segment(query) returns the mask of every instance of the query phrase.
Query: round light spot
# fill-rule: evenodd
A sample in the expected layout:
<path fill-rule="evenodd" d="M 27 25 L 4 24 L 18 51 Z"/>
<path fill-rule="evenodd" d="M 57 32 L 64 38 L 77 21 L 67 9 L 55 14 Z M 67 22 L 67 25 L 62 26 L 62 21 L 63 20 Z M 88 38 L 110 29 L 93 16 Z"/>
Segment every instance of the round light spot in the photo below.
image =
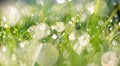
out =
<path fill-rule="evenodd" d="M 86 33 L 82 35 L 78 38 L 78 42 L 83 46 L 87 46 L 89 43 L 90 36 Z"/>
<path fill-rule="evenodd" d="M 103 66 L 116 66 L 117 59 L 116 55 L 113 51 L 109 51 L 109 52 L 104 53 L 102 57 L 101 62 Z"/>
<path fill-rule="evenodd" d="M 8 20 L 9 21 L 5 23 L 11 26 L 15 26 L 19 20 L 20 19 L 20 15 L 16 7 L 12 6 L 10 6 L 6 8 L 4 12 L 5 17 L 3 17 L 4 21 Z"/>
<path fill-rule="evenodd" d="M 24 48 L 25 43 L 21 42 L 23 43 L 20 43 L 20 47 L 23 48 Z"/>
<path fill-rule="evenodd" d="M 91 14 L 93 14 L 95 9 L 95 5 L 94 2 L 92 2 L 86 5 L 88 10 L 90 13 Z"/>
<path fill-rule="evenodd" d="M 54 33 L 52 36 L 52 39 L 56 39 L 57 37 L 56 33 L 55 35 Z"/>
<path fill-rule="evenodd" d="M 79 44 L 81 43 L 77 42 L 72 46 L 75 52 L 80 55 L 82 51 L 82 45 Z"/>
<path fill-rule="evenodd" d="M 75 40 L 75 33 L 73 32 L 69 34 L 69 40 Z"/>
<path fill-rule="evenodd" d="M 55 28 L 56 31 L 59 32 L 60 32 L 64 31 L 65 27 L 64 23 L 60 22 L 57 22 Z"/>
<path fill-rule="evenodd" d="M 31 27 L 29 31 L 31 31 L 30 34 L 31 35 L 33 39 L 41 39 L 48 36 L 50 34 L 50 30 L 49 26 L 45 23 L 41 23 L 37 25 L 32 27 Z"/>
<path fill-rule="evenodd" d="M 57 61 L 59 57 L 59 53 L 56 47 L 56 46 L 49 44 L 45 44 L 47 45 L 43 45 L 40 51 L 37 61 L 39 64 L 39 65 L 44 66 L 53 66 Z"/>

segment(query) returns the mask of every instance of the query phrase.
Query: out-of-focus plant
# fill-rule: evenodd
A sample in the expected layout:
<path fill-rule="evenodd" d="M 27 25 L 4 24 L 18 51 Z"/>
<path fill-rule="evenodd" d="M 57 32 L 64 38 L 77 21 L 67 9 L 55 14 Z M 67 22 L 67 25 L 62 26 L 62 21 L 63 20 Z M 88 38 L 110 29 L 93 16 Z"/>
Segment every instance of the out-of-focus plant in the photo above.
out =
<path fill-rule="evenodd" d="M 0 66 L 119 66 L 120 64 L 119 59 L 120 61 L 120 34 L 119 30 L 120 26 L 120 1 L 118 0 L 65 0 L 23 0 L 26 1 L 20 0 L 14 0 L 16 1 L 12 4 L 7 4 L 3 6 L 1 6 L 0 11 Z M 12 3 L 12 0 L 9 1 Z"/>

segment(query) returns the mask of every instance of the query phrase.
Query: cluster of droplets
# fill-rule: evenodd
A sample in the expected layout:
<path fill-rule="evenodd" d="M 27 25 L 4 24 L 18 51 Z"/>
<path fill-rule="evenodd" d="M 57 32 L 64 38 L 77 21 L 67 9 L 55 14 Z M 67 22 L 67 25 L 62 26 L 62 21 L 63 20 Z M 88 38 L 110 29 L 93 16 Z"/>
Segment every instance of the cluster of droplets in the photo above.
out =
<path fill-rule="evenodd" d="M 33 37 L 31 38 L 37 39 L 41 39 L 49 35 L 50 34 L 50 30 L 49 26 L 45 23 L 41 23 L 35 26 L 30 27 L 30 29 L 28 29 L 28 33 L 29 31 L 31 35 Z"/>

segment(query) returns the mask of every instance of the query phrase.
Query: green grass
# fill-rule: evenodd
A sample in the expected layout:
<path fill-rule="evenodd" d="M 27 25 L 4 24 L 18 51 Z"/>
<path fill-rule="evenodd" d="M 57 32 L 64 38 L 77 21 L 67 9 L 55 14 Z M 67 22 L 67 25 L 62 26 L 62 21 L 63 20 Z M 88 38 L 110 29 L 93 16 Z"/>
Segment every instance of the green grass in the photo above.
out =
<path fill-rule="evenodd" d="M 30 13 L 26 14 L 20 12 L 22 9 L 22 7 L 17 9 L 20 13 L 20 19 L 15 26 L 10 27 L 6 28 L 2 26 L 2 22 L 4 22 L 2 19 L 4 15 L 2 9 L 0 12 L 0 66 L 24 66 L 20 64 L 26 64 L 25 66 L 41 66 L 41 64 L 44 65 L 40 60 L 39 56 L 45 58 L 41 60 L 47 64 L 47 62 L 51 62 L 50 61 L 46 61 L 45 62 L 46 58 L 43 56 L 40 56 L 42 52 L 44 56 L 44 53 L 44 52 L 37 50 L 38 46 L 43 45 L 51 44 L 51 45 L 56 47 L 59 54 L 58 59 L 51 65 L 50 66 L 86 66 L 91 63 L 94 63 L 98 65 L 98 66 L 102 66 L 101 59 L 103 54 L 106 52 L 112 51 L 115 52 L 117 58 L 119 58 L 120 38 L 120 34 L 119 30 L 120 26 L 118 24 L 120 15 L 119 17 L 115 19 L 114 16 L 120 10 L 119 6 L 120 7 L 119 3 L 112 11 L 111 9 L 109 15 L 108 13 L 108 17 L 106 16 L 102 17 L 97 14 L 98 10 L 99 10 L 101 5 L 99 1 L 98 3 L 98 0 L 95 0 L 95 10 L 93 14 L 90 14 L 85 6 L 87 2 L 87 1 L 83 4 L 83 8 L 79 11 L 76 11 L 74 7 L 74 2 L 71 2 L 67 1 L 63 4 L 59 4 L 57 3 L 53 4 L 46 1 L 44 6 L 36 5 L 37 4 L 28 5 L 30 9 Z M 41 39 L 33 38 L 31 35 L 32 32 L 28 32 L 28 31 L 30 28 L 31 27 L 39 24 L 41 23 L 46 23 L 50 28 L 50 34 L 47 36 Z M 84 35 L 87 34 L 90 36 L 89 41 L 87 46 L 82 46 L 82 51 L 78 53 L 74 50 L 74 46 L 78 40 L 79 37 Z M 50 27 L 56 24 L 56 22 L 62 22 L 65 26 L 65 30 L 61 32 L 57 32 L 57 30 L 53 29 Z M 51 58 L 53 54 L 50 55 L 50 52 L 52 53 L 52 51 L 48 49 L 42 51 L 48 51 L 46 55 L 52 62 Z M 69 36 L 71 32 L 74 32 L 75 34 L 75 40 L 69 40 Z M 83 13 L 87 15 L 87 16 L 84 22 L 81 22 L 81 16 Z M 53 34 L 54 34 L 58 35 L 57 36 L 56 40 L 51 38 Z M 21 48 L 20 45 L 21 42 L 25 43 L 25 44 L 24 48 Z M 113 45 L 113 41 L 115 41 L 117 42 L 117 46 L 115 46 Z M 12 60 L 12 56 L 15 54 L 16 59 L 14 60 Z M 102 19 L 103 23 L 102 25 L 98 22 Z M 116 66 L 119 66 L 120 64 L 119 60 L 118 63 Z M 37 57 L 37 59 L 34 58 L 35 54 Z M 72 24 L 68 24 L 71 20 Z M 3 47 L 7 49 L 4 51 Z M 85 42 L 88 39 L 84 39 Z M 112 19 L 112 22 L 109 21 Z M 112 30 L 109 29 L 112 28 Z M 54 47 L 53 50 L 55 50 Z M 38 56 L 37 54 L 38 51 Z M 48 66 L 49 66 L 49 63 L 48 64 Z M 22 21 L 22 25 L 21 23 Z"/>

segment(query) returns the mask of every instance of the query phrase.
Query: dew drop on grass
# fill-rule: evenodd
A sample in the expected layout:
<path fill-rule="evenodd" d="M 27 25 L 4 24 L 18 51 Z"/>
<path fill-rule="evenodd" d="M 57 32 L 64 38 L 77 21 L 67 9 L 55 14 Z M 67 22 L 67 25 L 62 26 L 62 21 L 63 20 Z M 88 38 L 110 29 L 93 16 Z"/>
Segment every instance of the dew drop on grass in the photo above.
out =
<path fill-rule="evenodd" d="M 105 1 L 100 1 L 99 4 L 97 11 L 96 9 L 96 14 L 101 17 L 104 17 L 108 15 L 109 13 L 110 12 L 108 7 Z"/>
<path fill-rule="evenodd" d="M 101 62 L 101 64 L 104 66 L 116 66 L 117 58 L 116 54 L 112 51 L 109 51 L 105 53 L 102 55 Z"/>
<path fill-rule="evenodd" d="M 86 7 L 90 14 L 93 14 L 95 10 L 95 3 L 93 2 L 89 3 L 86 5 Z"/>
<path fill-rule="evenodd" d="M 90 37 L 87 33 L 82 33 L 84 34 L 81 34 L 80 38 L 79 36 L 77 42 L 72 46 L 75 52 L 80 55 L 82 51 L 82 48 L 88 46 Z"/>
<path fill-rule="evenodd" d="M 59 57 L 59 53 L 56 47 L 56 46 L 49 44 L 45 44 L 47 45 L 43 45 L 39 53 L 39 55 L 37 59 L 38 64 L 42 66 L 50 66 L 54 65 L 57 61 Z"/>
<path fill-rule="evenodd" d="M 87 46 L 89 43 L 90 36 L 86 33 L 85 33 L 78 38 L 78 42 L 83 46 Z"/>
<path fill-rule="evenodd" d="M 61 32 L 65 30 L 65 26 L 64 23 L 60 22 L 57 22 L 55 26 L 55 30 L 58 32 Z"/>
<path fill-rule="evenodd" d="M 75 40 L 75 33 L 73 32 L 71 33 L 70 33 L 68 38 L 70 39 L 68 40 Z"/>
<path fill-rule="evenodd" d="M 7 17 L 3 19 L 6 21 L 7 18 L 8 20 L 7 24 L 11 26 L 15 26 L 19 20 L 20 19 L 20 15 L 16 7 L 12 6 L 10 6 L 6 8 L 4 12 L 4 15 Z"/>
<path fill-rule="evenodd" d="M 57 37 L 56 33 L 55 35 L 54 33 L 52 36 L 52 39 L 56 39 Z"/>
<path fill-rule="evenodd" d="M 82 51 L 82 46 L 77 42 L 73 45 L 75 46 L 72 46 L 75 52 L 80 55 Z"/>
<path fill-rule="evenodd" d="M 112 42 L 112 46 L 117 46 L 118 44 L 116 40 L 113 40 Z"/>
<path fill-rule="evenodd" d="M 30 35 L 31 33 L 32 38 L 37 39 L 41 39 L 49 35 L 50 34 L 50 30 L 49 26 L 45 23 L 41 23 L 35 26 L 31 27 L 29 31 L 31 30 Z"/>

